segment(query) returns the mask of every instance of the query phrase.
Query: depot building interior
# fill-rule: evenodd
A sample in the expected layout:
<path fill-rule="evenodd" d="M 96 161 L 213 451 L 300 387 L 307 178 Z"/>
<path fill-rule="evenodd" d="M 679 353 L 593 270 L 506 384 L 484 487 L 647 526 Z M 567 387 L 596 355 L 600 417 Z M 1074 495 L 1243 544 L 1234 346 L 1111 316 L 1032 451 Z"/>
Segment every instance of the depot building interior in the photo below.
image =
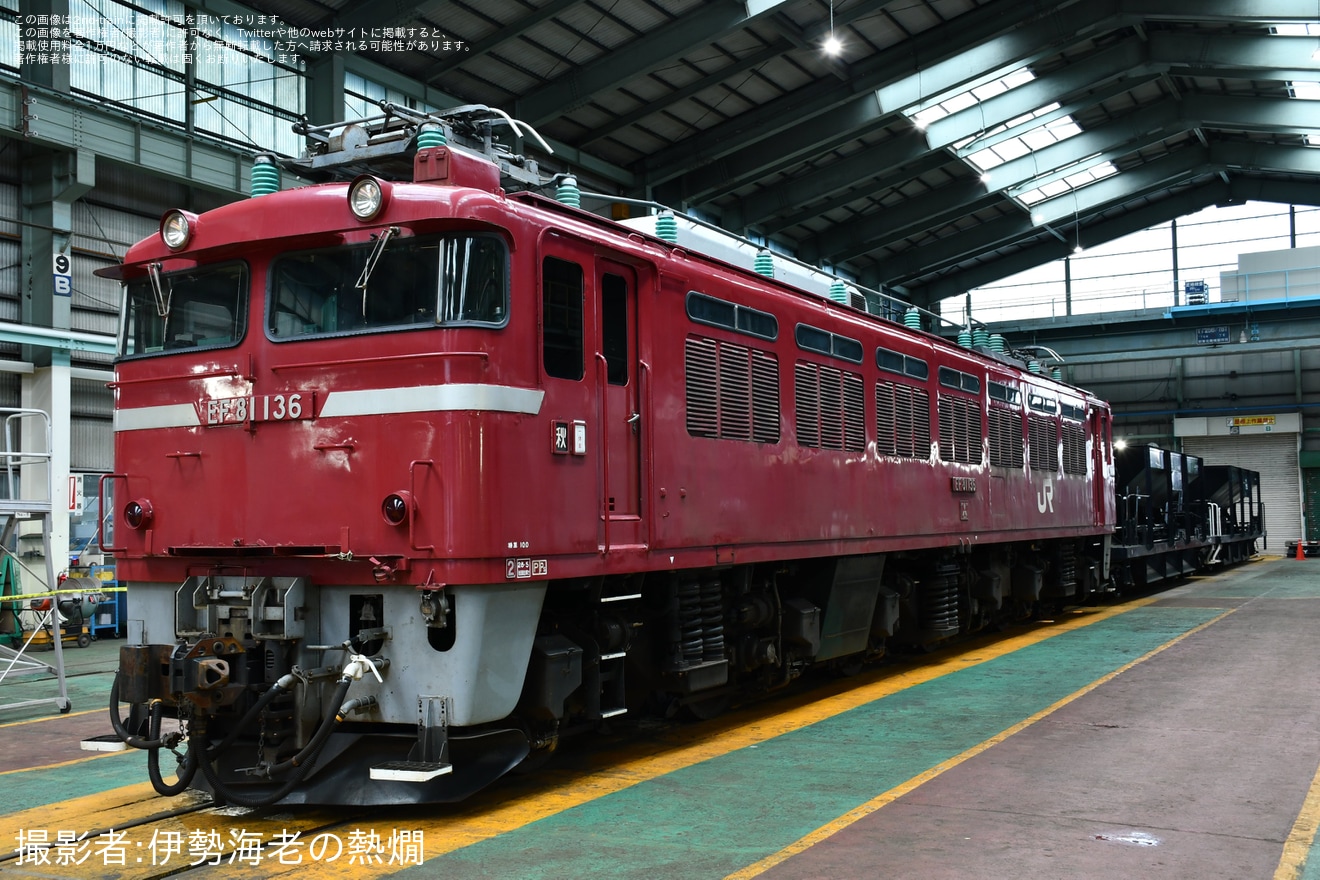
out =
<path fill-rule="evenodd" d="M 0 405 L 49 411 L 53 555 L 95 552 L 99 475 L 113 471 L 113 362 L 121 296 L 118 283 L 92 274 L 122 259 L 131 243 L 154 234 L 166 209 L 206 210 L 250 195 L 253 160 L 262 153 L 296 157 L 306 145 L 295 124 L 326 125 L 381 114 L 383 101 L 426 113 L 477 103 L 499 109 L 541 135 L 510 127 L 509 143 L 538 163 L 550 193 L 571 174 L 587 208 L 613 217 L 646 215 L 658 203 L 723 228 L 785 266 L 810 263 L 846 283 L 857 307 L 883 312 L 897 302 L 940 313 L 949 338 L 976 327 L 1040 355 L 1042 366 L 1112 402 L 1116 434 L 1260 471 L 1267 503 L 1267 552 L 1282 552 L 1285 540 L 1320 538 L 1320 378 L 1320 248 L 1295 246 L 1243 255 L 1234 269 L 1206 281 L 1179 278 L 1174 243 L 1172 280 L 1157 300 L 1099 312 L 1074 309 L 1066 279 L 1052 314 L 990 323 L 967 308 L 969 291 L 1164 223 L 1213 207 L 1269 202 L 1291 212 L 1320 205 L 1320 15 L 1313 0 L 1093 0 L 495 0 L 384 4 L 363 0 L 97 0 L 0 0 Z M 39 428 L 23 423 L 22 448 L 40 447 Z"/>

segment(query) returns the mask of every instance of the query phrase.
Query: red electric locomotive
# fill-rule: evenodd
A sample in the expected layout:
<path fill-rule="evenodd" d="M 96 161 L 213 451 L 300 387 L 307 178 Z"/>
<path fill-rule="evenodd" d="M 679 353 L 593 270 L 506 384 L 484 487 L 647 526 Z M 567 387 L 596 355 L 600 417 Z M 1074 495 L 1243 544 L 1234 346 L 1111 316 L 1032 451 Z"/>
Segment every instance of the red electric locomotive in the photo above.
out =
<path fill-rule="evenodd" d="M 130 590 L 130 635 L 111 700 L 118 733 L 151 752 L 152 780 L 167 794 L 194 783 L 235 804 L 424 802 L 459 799 L 572 733 L 613 717 L 686 708 L 705 715 L 732 698 L 775 688 L 812 667 L 850 668 L 896 645 L 927 645 L 1101 590 L 1115 521 L 1109 411 L 1105 403 L 992 350 L 966 348 L 677 243 L 670 223 L 697 236 L 695 223 L 650 217 L 654 235 L 527 191 L 505 192 L 501 173 L 539 182 L 537 169 L 504 151 L 480 155 L 463 144 L 490 146 L 491 112 L 469 107 L 443 118 L 411 119 L 395 108 L 372 127 L 307 133 L 322 146 L 298 166 L 313 176 L 379 157 L 411 159 L 407 182 L 371 175 L 262 195 L 196 216 L 176 210 L 114 270 L 126 289 L 115 392 L 116 471 L 102 485 L 115 499 L 114 556 Z M 162 780 L 158 753 L 183 741 L 178 783 Z M 162 714 L 180 718 L 180 734 L 161 734 Z"/>

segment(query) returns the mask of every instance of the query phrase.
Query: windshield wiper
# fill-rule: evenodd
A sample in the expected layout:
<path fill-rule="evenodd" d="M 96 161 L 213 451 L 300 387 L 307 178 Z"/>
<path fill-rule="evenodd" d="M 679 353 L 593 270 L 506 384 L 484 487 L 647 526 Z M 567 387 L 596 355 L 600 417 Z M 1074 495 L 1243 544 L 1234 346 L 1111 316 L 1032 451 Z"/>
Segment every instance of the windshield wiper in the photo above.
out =
<path fill-rule="evenodd" d="M 378 261 L 391 238 L 400 233 L 400 227 L 392 226 L 386 229 L 375 240 L 375 245 L 364 266 L 362 273 L 355 286 L 363 293 L 362 302 L 363 314 L 365 314 L 366 304 L 367 286 L 371 275 Z"/>
<path fill-rule="evenodd" d="M 172 295 L 172 284 L 170 285 L 168 293 L 165 291 L 161 275 L 162 264 L 157 262 L 147 264 L 147 269 L 156 305 L 158 316 L 162 318 L 168 318 L 170 307 L 170 299 Z"/>

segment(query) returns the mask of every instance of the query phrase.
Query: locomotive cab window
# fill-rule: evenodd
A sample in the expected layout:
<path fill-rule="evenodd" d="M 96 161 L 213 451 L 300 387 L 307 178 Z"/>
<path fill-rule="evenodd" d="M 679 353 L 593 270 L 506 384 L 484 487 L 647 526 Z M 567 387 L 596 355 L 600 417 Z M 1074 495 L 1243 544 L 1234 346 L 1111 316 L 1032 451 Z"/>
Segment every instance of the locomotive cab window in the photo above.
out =
<path fill-rule="evenodd" d="M 492 235 L 457 235 L 402 239 L 384 231 L 371 241 L 352 246 L 281 255 L 272 265 L 267 331 L 272 338 L 285 339 L 397 327 L 476 324 L 501 326 L 507 318 L 507 255 L 503 241 Z"/>
<path fill-rule="evenodd" d="M 580 381 L 584 374 L 584 275 L 582 267 L 576 263 L 552 257 L 545 257 L 543 264 L 542 288 L 543 324 L 543 365 L 548 376 Z"/>
<path fill-rule="evenodd" d="M 627 386 L 629 379 L 628 354 L 627 285 L 625 278 L 612 274 L 605 274 L 602 278 L 601 297 L 602 319 L 602 350 L 607 366 L 607 380 L 610 385 Z"/>
<path fill-rule="evenodd" d="M 196 268 L 172 273 L 157 273 L 127 283 L 118 352 L 124 357 L 158 353 L 187 348 L 220 347 L 236 344 L 245 334 L 248 296 L 248 268 L 244 263 L 228 263 L 220 265 Z"/>

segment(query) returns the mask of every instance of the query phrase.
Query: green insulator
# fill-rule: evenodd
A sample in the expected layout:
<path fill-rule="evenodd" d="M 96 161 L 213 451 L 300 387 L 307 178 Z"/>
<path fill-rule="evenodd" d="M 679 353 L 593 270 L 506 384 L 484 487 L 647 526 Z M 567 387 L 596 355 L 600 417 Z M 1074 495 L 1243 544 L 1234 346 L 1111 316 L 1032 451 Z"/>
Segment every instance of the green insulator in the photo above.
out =
<path fill-rule="evenodd" d="M 965 329 L 960 331 L 959 331 L 957 339 L 959 347 L 970 348 L 972 347 L 973 336 L 971 331 Z"/>
<path fill-rule="evenodd" d="M 255 197 L 278 192 L 281 186 L 279 169 L 269 157 L 259 155 L 254 161 L 251 171 L 251 196 Z"/>
<path fill-rule="evenodd" d="M 831 284 L 828 291 L 829 298 L 834 301 L 845 305 L 850 302 L 848 287 L 842 280 L 836 279 Z"/>
<path fill-rule="evenodd" d="M 983 328 L 977 328 L 972 331 L 973 339 L 973 346 L 980 349 L 989 347 L 990 341 L 990 336 L 989 331 Z"/>
<path fill-rule="evenodd" d="M 770 252 L 763 248 L 756 256 L 754 263 L 754 270 L 758 273 L 767 277 L 773 278 L 775 274 L 774 269 L 773 259 Z"/>
<path fill-rule="evenodd" d="M 1027 364 L 1029 372 L 1035 374 L 1041 373 L 1041 366 L 1040 362 L 1034 359 L 1030 359 Z"/>
<path fill-rule="evenodd" d="M 417 145 L 418 149 L 424 149 L 434 147 L 444 146 L 448 143 L 442 127 L 432 124 L 424 124 L 419 130 L 417 137 Z"/>
<path fill-rule="evenodd" d="M 677 243 L 678 227 L 676 219 L 672 211 L 665 211 L 660 213 L 657 217 L 655 229 L 655 234 L 660 238 L 671 243 Z"/>
<path fill-rule="evenodd" d="M 556 199 L 561 203 L 574 207 L 581 207 L 581 193 L 575 177 L 569 176 L 565 176 L 562 180 L 557 189 L 556 194 Z"/>
<path fill-rule="evenodd" d="M 998 353 L 1004 353 L 1006 349 L 1004 337 L 1000 334 L 991 334 L 989 342 L 990 351 Z"/>
<path fill-rule="evenodd" d="M 904 314 L 904 324 L 907 328 L 920 330 L 922 327 L 921 315 L 917 309 L 914 307 L 908 309 Z"/>
<path fill-rule="evenodd" d="M 1062 373 L 1061 369 L 1055 368 L 1051 370 L 1051 376 L 1054 380 L 1058 381 L 1062 381 Z"/>

